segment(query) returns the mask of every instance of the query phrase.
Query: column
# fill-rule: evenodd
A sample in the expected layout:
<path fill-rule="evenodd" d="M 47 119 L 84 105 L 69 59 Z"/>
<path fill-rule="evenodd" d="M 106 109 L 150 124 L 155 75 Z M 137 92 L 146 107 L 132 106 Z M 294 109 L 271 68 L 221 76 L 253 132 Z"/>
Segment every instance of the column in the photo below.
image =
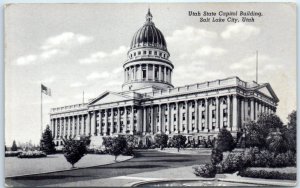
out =
<path fill-rule="evenodd" d="M 54 132 L 55 130 L 54 135 L 54 139 L 58 138 L 57 137 L 57 128 L 58 128 L 56 120 L 57 119 L 53 119 L 54 127 Z"/>
<path fill-rule="evenodd" d="M 114 111 L 112 107 L 111 109 L 111 121 L 110 130 L 110 134 L 111 136 L 114 132 Z M 134 65 L 134 67 L 135 67 L 135 66 Z"/>
<path fill-rule="evenodd" d="M 162 72 L 160 64 L 159 66 L 158 64 L 159 69 L 158 73 L 159 72 L 158 76 L 158 80 L 161 81 L 162 81 L 161 76 L 162 78 Z"/>
<path fill-rule="evenodd" d="M 108 116 L 107 109 L 105 109 L 105 115 L 104 120 L 105 118 L 104 123 L 104 134 L 102 135 L 106 136 L 107 135 L 108 127 L 107 128 L 108 124 L 107 126 L 108 122 L 107 124 L 108 120 Z"/>
<path fill-rule="evenodd" d="M 148 82 L 149 78 L 149 66 L 150 65 L 146 64 L 146 79 Z"/>
<path fill-rule="evenodd" d="M 131 116 L 130 125 L 131 123 L 130 128 L 130 134 L 133 134 L 134 124 L 134 107 L 132 104 L 131 109 Z"/>
<path fill-rule="evenodd" d="M 81 135 L 84 135 L 84 114 L 82 114 L 81 117 Z"/>
<path fill-rule="evenodd" d="M 198 131 L 202 129 L 199 128 L 198 117 L 198 100 L 193 101 L 195 102 L 195 118 L 194 123 L 195 121 L 195 127 L 194 132 L 197 132 L 195 133 L 200 132 Z"/>
<path fill-rule="evenodd" d="M 138 79 L 137 78 L 137 65 L 134 65 L 134 70 L 133 68 L 134 72 L 134 80 Z"/>
<path fill-rule="evenodd" d="M 232 115 L 233 119 L 232 124 L 232 129 L 230 130 L 235 131 L 237 131 L 237 122 L 238 124 L 237 119 L 238 113 L 237 108 L 238 110 L 237 106 L 238 108 L 237 104 L 238 105 L 237 99 L 238 101 L 237 96 L 238 95 L 233 95 L 233 110 Z"/>
<path fill-rule="evenodd" d="M 209 128 L 209 121 L 208 123 L 209 117 L 209 109 L 208 98 L 205 98 L 205 127 L 204 132 L 208 132 Z"/>
<path fill-rule="evenodd" d="M 158 126 L 157 124 L 158 128 L 157 132 L 159 133 L 163 132 L 162 131 L 161 127 L 162 129 L 161 115 L 161 104 L 159 104 L 158 107 Z"/>
<path fill-rule="evenodd" d="M 240 128 L 244 129 L 245 115 L 244 100 L 245 99 L 241 99 L 241 127 Z"/>
<path fill-rule="evenodd" d="M 80 123 L 79 119 L 80 119 L 78 114 L 77 119 L 77 135 L 80 135 Z"/>
<path fill-rule="evenodd" d="M 147 134 L 146 133 L 147 118 L 146 110 L 146 106 L 144 106 L 143 111 L 143 135 Z"/>
<path fill-rule="evenodd" d="M 219 102 L 219 109 L 220 107 L 219 116 L 219 129 L 223 129 L 224 123 L 223 125 L 224 119 L 224 105 L 223 104 L 225 103 L 222 103 L 226 100 L 225 99 L 220 97 Z"/>
<path fill-rule="evenodd" d="M 232 115 L 231 110 L 231 102 L 229 94 L 227 97 L 227 126 L 229 130 L 231 126 L 231 113 Z"/>
<path fill-rule="evenodd" d="M 154 106 L 152 106 L 150 107 L 151 113 L 151 134 L 155 133 L 154 132 Z"/>
<path fill-rule="evenodd" d="M 117 114 L 118 112 L 117 117 L 117 133 L 120 133 L 120 125 L 121 127 L 120 122 L 120 107 L 117 108 Z"/>
<path fill-rule="evenodd" d="M 126 133 L 127 131 L 127 108 L 128 107 L 124 106 L 124 127 L 123 132 Z"/>
<path fill-rule="evenodd" d="M 72 127 L 71 122 L 71 118 L 69 115 L 68 120 L 68 137 L 69 139 L 72 133 L 71 130 L 71 125 Z"/>
<path fill-rule="evenodd" d="M 171 114 L 170 103 L 168 103 L 167 106 L 167 114 L 168 112 L 167 117 L 167 129 L 166 134 L 169 134 L 173 132 L 173 130 L 171 130 L 171 117 L 172 119 Z"/>
<path fill-rule="evenodd" d="M 155 65 L 153 65 L 153 80 L 155 80 Z"/>
<path fill-rule="evenodd" d="M 164 82 L 167 82 L 167 76 L 166 72 L 167 68 L 168 67 L 164 66 Z"/>
<path fill-rule="evenodd" d="M 176 121 L 177 119 L 176 124 L 177 127 L 176 128 L 176 133 L 180 132 L 179 131 L 179 129 L 181 133 L 182 131 L 182 126 L 179 127 L 179 120 L 180 122 L 179 117 L 179 102 L 176 102 Z"/>
<path fill-rule="evenodd" d="M 189 102 L 187 101 L 185 101 L 186 111 L 186 128 L 185 132 L 187 133 L 187 132 L 191 133 L 192 131 L 192 126 L 190 124 L 189 117 L 190 119 L 189 112 Z"/>
<path fill-rule="evenodd" d="M 253 121 L 255 120 L 255 116 L 254 109 L 255 111 L 254 106 L 254 99 L 252 99 L 254 98 L 250 99 L 250 120 Z"/>
<path fill-rule="evenodd" d="M 217 96 L 215 100 L 216 100 L 216 119 L 215 117 L 216 124 L 215 131 L 219 131 L 220 127 L 220 120 L 219 116 L 220 112 L 220 109 L 219 104 L 220 106 L 219 101 L 219 96 Z"/>
<path fill-rule="evenodd" d="M 258 113 L 259 115 L 258 110 L 258 103 L 259 102 L 255 101 L 255 120 L 259 119 L 258 118 Z"/>
<path fill-rule="evenodd" d="M 260 116 L 261 115 L 262 111 L 261 101 L 259 101 L 258 106 L 258 113 L 259 111 L 258 116 Z"/>
<path fill-rule="evenodd" d="M 96 114 L 95 111 L 92 111 L 91 114 L 91 135 L 94 136 L 95 134 L 95 118 Z"/>

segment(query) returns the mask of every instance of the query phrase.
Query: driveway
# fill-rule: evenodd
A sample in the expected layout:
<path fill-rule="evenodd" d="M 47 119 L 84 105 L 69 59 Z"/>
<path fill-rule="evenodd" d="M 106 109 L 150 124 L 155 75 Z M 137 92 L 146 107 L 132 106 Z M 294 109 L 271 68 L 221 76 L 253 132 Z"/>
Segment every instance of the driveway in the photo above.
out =
<path fill-rule="evenodd" d="M 125 176 L 138 173 L 154 171 L 170 168 L 174 168 L 194 165 L 201 164 L 208 162 L 211 158 L 207 155 L 190 155 L 184 154 L 166 153 L 160 152 L 153 150 L 141 150 L 135 151 L 136 157 L 124 162 L 106 165 L 68 171 L 52 173 L 38 175 L 34 175 L 12 178 L 6 178 L 6 184 L 9 186 L 25 186 L 29 187 L 38 186 L 50 186 L 56 184 L 80 181 L 84 181 L 107 178 L 115 177 L 120 176 Z"/>

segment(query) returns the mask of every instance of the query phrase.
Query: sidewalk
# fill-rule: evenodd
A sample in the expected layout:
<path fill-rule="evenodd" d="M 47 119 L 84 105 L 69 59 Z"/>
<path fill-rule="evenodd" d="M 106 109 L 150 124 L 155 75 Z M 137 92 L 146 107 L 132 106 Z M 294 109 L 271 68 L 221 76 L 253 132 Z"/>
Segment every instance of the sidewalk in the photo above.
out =
<path fill-rule="evenodd" d="M 189 185 L 198 186 L 246 186 L 269 185 L 290 186 L 294 186 L 296 182 L 287 180 L 274 180 L 260 179 L 239 177 L 234 174 L 225 174 L 217 175 L 217 178 L 203 178 L 195 176 L 193 172 L 192 166 L 186 166 L 188 167 L 173 168 L 156 171 L 133 174 L 129 176 L 123 176 L 85 181 L 73 182 L 62 184 L 56 184 L 50 186 L 59 187 L 65 187 L 63 186 L 72 187 L 100 186 L 99 185 L 106 187 L 113 186 L 119 187 L 122 186 L 128 187 L 136 185 L 140 183 L 148 182 L 177 181 L 186 182 L 185 184 Z"/>

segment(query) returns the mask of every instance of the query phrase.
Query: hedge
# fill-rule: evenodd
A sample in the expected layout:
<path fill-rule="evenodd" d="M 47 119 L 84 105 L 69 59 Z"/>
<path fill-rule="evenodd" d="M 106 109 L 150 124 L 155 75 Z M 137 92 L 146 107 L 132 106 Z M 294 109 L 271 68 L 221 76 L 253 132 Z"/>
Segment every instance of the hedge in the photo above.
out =
<path fill-rule="evenodd" d="M 296 173 L 284 173 L 276 171 L 257 170 L 248 169 L 244 169 L 246 170 L 242 170 L 237 174 L 243 177 L 259 178 L 268 179 L 279 179 L 292 180 L 296 180 L 296 176 L 297 177 Z"/>
<path fill-rule="evenodd" d="M 27 151 L 20 153 L 18 156 L 18 158 L 38 158 L 47 157 L 47 156 L 44 152 L 40 151 Z"/>

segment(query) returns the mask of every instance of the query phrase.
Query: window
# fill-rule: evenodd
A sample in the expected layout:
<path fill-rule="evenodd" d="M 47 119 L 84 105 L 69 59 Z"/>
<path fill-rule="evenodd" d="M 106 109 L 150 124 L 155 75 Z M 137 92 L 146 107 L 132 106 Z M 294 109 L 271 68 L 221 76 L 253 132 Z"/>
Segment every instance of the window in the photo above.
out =
<path fill-rule="evenodd" d="M 185 105 L 183 105 L 182 108 L 185 109 Z"/>
<path fill-rule="evenodd" d="M 160 51 L 159 56 L 162 57 L 162 53 Z"/>
<path fill-rule="evenodd" d="M 176 110 L 176 105 L 174 105 L 174 110 Z"/>
<path fill-rule="evenodd" d="M 223 117 L 227 117 L 227 108 L 225 109 L 223 109 Z"/>
<path fill-rule="evenodd" d="M 227 121 L 224 121 L 223 123 L 223 127 L 226 128 L 228 125 Z"/>
<path fill-rule="evenodd" d="M 205 111 L 202 111 L 202 119 L 206 118 L 205 117 Z"/>
<path fill-rule="evenodd" d="M 193 109 L 195 107 L 195 103 L 193 101 L 192 106 Z"/>
<path fill-rule="evenodd" d="M 176 121 L 176 114 L 174 114 L 173 117 L 174 121 Z"/>
<path fill-rule="evenodd" d="M 155 117 L 157 118 L 157 122 L 159 122 L 159 116 Z"/>
<path fill-rule="evenodd" d="M 184 114 L 183 112 L 182 117 L 183 122 L 186 118 L 185 117 L 185 113 Z"/>
<path fill-rule="evenodd" d="M 212 129 L 215 129 L 216 125 L 216 122 L 212 122 Z"/>
<path fill-rule="evenodd" d="M 139 50 L 138 55 L 141 55 L 141 51 L 140 52 Z"/>
<path fill-rule="evenodd" d="M 212 118 L 216 118 L 216 110 L 212 110 Z"/>
<path fill-rule="evenodd" d="M 192 112 L 192 120 L 196 119 L 195 118 L 195 112 Z"/>
<path fill-rule="evenodd" d="M 152 51 L 149 51 L 149 55 L 153 54 L 152 53 Z"/>
<path fill-rule="evenodd" d="M 137 113 L 137 109 L 134 109 L 134 113 Z"/>
<path fill-rule="evenodd" d="M 226 100 L 224 98 L 223 103 L 224 104 L 226 104 Z"/>
<path fill-rule="evenodd" d="M 157 55 L 157 51 L 154 51 L 154 55 Z"/>
<path fill-rule="evenodd" d="M 146 51 L 143 51 L 143 54 L 146 55 Z"/>
<path fill-rule="evenodd" d="M 205 102 L 202 101 L 201 106 L 204 107 L 205 107 Z"/>
<path fill-rule="evenodd" d="M 165 115 L 165 122 L 169 121 L 168 120 L 167 115 Z"/>

